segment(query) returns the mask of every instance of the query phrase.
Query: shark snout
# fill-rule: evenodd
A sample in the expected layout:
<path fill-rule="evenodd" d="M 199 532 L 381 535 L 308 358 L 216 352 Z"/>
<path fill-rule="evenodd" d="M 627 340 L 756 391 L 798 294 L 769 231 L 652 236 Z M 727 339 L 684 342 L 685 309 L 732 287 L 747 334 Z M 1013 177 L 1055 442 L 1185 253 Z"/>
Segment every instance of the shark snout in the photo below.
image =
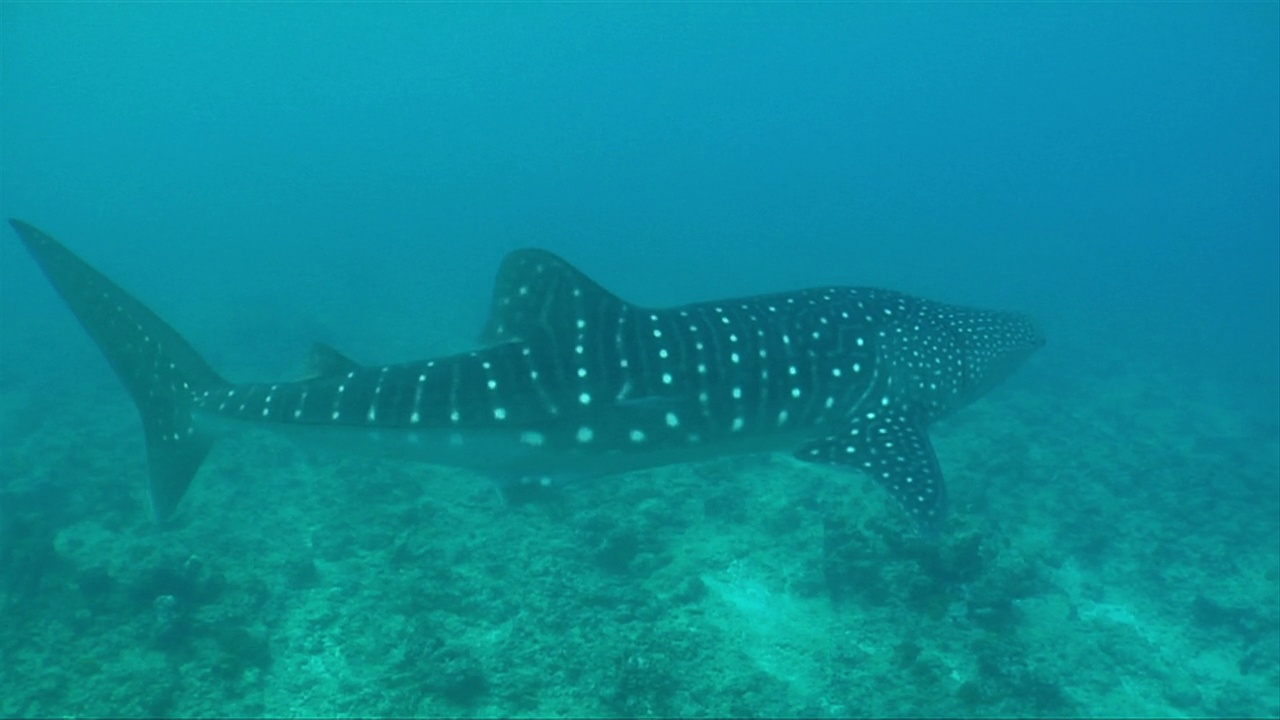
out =
<path fill-rule="evenodd" d="M 1010 313 L 1005 315 L 1004 330 L 1001 334 L 1005 335 L 1002 343 L 1012 351 L 1022 350 L 1029 354 L 1045 346 L 1047 342 L 1047 338 L 1037 321 L 1029 315 Z"/>
<path fill-rule="evenodd" d="M 1033 318 L 1025 317 L 1024 319 L 1028 327 L 1028 335 L 1030 339 L 1030 344 L 1033 350 L 1037 350 L 1045 346 L 1048 340 L 1040 326 Z"/>

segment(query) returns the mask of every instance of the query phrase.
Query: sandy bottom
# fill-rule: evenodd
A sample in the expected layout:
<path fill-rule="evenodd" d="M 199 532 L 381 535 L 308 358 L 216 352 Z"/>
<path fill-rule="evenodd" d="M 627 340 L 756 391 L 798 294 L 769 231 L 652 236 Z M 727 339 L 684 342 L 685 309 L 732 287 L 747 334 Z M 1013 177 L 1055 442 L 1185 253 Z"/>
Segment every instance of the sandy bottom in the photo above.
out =
<path fill-rule="evenodd" d="M 1088 366 L 1046 356 L 1013 382 L 934 430 L 953 501 L 948 533 L 935 545 L 915 539 L 905 518 L 873 482 L 772 456 L 735 458 L 634 474 L 560 489 L 530 503 L 507 504 L 484 477 L 430 467 L 311 453 L 269 436 L 247 435 L 218 445 L 173 524 L 157 529 L 146 518 L 142 437 L 124 393 L 110 383 L 62 392 L 10 389 L 0 400 L 0 714 L 8 716 L 497 716 L 846 716 L 851 715 L 1280 716 L 1280 459 L 1276 419 L 1234 410 L 1239 401 L 1207 380 L 1170 374 L 1137 358 L 1092 358 Z"/>

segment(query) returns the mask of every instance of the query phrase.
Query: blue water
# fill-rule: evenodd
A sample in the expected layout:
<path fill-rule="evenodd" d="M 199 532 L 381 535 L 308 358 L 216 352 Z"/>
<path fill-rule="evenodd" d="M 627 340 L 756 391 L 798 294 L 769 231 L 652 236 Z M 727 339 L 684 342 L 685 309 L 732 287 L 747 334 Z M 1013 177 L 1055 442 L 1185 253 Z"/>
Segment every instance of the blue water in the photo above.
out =
<path fill-rule="evenodd" d="M 344 712 L 408 713 L 685 713 L 790 714 L 884 712 L 1011 714 L 1274 714 L 1280 706 L 1280 579 L 1280 500 L 1280 6 L 1274 3 L 1124 4 L 2 4 L 0 15 L 0 216 L 23 218 L 56 236 L 157 310 L 230 378 L 253 381 L 297 375 L 310 342 L 321 339 L 368 363 L 406 360 L 469 348 L 485 317 L 494 270 L 505 252 L 530 245 L 554 250 L 630 301 L 664 304 L 825 284 L 877 285 L 957 303 L 1031 312 L 1043 321 L 1050 345 L 983 410 L 954 420 L 952 458 L 999 456 L 1015 444 L 1034 477 L 951 469 L 961 487 L 1045 487 L 1081 504 L 993 508 L 1000 532 L 970 508 L 970 524 L 1014 544 L 1026 525 L 1078 539 L 1090 516 L 1126 541 L 1098 552 L 1117 566 L 1195 534 L 1188 508 L 1219 507 L 1222 537 L 1208 531 L 1171 590 L 1134 585 L 1132 595 L 1181 598 L 1164 616 L 1168 627 L 1200 617 L 1208 634 L 1236 628 L 1224 664 L 1242 663 L 1228 681 L 1185 659 L 1137 675 L 1161 680 L 1097 698 L 1063 680 L 1065 700 L 999 706 L 990 691 L 957 690 L 982 668 L 940 672 L 914 704 L 860 705 L 808 677 L 843 667 L 823 655 L 776 705 L 682 701 L 591 705 L 592 691 L 518 702 L 493 690 L 502 675 L 479 653 L 489 684 L 479 705 L 454 705 L 449 687 L 383 706 L 347 687 L 326 688 L 331 705 L 305 704 L 282 646 L 251 688 L 202 705 L 207 679 L 184 681 L 169 697 L 123 713 Z M 9 471 L 0 470 L 0 498 L 35 518 L 47 484 L 87 470 L 140 479 L 143 460 L 128 401 L 91 345 L 12 237 L 0 242 L 0 441 Z M 52 548 L 37 561 L 0 551 L 1 588 L 21 607 L 50 606 L 34 623 L 47 629 L 75 615 L 46 596 L 58 580 L 12 569 L 69 563 L 65 540 L 101 509 L 71 504 L 34 534 Z M 0 686 L 6 714 L 114 713 L 123 701 L 69 689 L 35 693 L 36 677 Z M 1141 626 L 1102 594 L 1081 601 L 1073 572 L 1116 578 L 1066 549 L 1049 575 L 1086 621 Z M 763 570 L 736 585 L 690 560 L 711 595 L 748 587 L 754 613 L 777 578 Z M 29 669 L 66 655 L 55 640 L 5 639 L 5 651 L 31 653 Z M 187 499 L 212 527 L 252 521 L 213 496 Z M 121 502 L 123 536 L 151 534 L 139 495 Z M 1178 658 L 1225 641 L 1188 637 L 1147 653 Z M 725 641 L 724 668 L 750 655 L 758 672 L 779 676 L 775 663 Z M 123 667 L 117 647 L 88 668 L 63 667 L 64 679 Z M 1245 589 L 1221 590 L 1221 558 L 1234 557 Z M 84 421 L 102 407 L 113 424 L 67 427 L 63 413 Z M 649 661 L 606 656 L 587 663 L 633 670 Z M 659 626 L 601 620 L 604 636 Z M 234 552 L 191 539 L 208 562 Z M 906 671 L 891 663 L 882 675 L 900 691 Z M 1229 614 L 1244 605 L 1262 608 L 1242 621 Z M 542 658 L 542 645 L 505 639 Z M 249 613 L 262 635 L 278 626 Z M 91 454 L 129 441 L 118 457 Z M 817 535 L 793 540 L 817 554 Z M 1029 565 L 1055 562 L 1026 549 Z M 547 687 L 580 687 L 560 675 Z M 1038 625 L 1044 647 L 1058 641 Z"/>

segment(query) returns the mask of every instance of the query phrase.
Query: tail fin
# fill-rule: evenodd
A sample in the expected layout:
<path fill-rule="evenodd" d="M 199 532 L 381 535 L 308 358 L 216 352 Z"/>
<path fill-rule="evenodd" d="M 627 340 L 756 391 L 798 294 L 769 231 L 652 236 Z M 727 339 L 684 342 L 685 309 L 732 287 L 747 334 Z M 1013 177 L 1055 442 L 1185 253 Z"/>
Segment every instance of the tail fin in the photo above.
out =
<path fill-rule="evenodd" d="M 48 235 L 26 223 L 12 218 L 9 222 L 50 281 L 105 356 L 134 401 L 141 416 L 147 444 L 150 475 L 150 498 L 153 517 L 159 522 L 172 514 L 207 454 L 212 442 L 197 429 L 191 412 L 195 394 L 227 384 L 177 332 L 145 306 Z"/>

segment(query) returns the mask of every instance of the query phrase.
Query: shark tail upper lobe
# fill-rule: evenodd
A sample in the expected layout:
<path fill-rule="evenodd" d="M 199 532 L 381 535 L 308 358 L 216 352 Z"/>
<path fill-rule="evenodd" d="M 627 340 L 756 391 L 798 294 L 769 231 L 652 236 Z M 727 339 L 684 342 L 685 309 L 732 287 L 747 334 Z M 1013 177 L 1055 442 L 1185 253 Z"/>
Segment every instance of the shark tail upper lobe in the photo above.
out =
<path fill-rule="evenodd" d="M 194 399 L 200 394 L 227 384 L 174 329 L 144 305 L 47 234 L 20 220 L 9 221 L 39 266 L 105 356 L 136 404 L 143 424 L 148 452 L 150 501 L 154 518 L 161 521 L 173 513 L 211 447 L 211 439 L 197 427 L 193 414 Z"/>

